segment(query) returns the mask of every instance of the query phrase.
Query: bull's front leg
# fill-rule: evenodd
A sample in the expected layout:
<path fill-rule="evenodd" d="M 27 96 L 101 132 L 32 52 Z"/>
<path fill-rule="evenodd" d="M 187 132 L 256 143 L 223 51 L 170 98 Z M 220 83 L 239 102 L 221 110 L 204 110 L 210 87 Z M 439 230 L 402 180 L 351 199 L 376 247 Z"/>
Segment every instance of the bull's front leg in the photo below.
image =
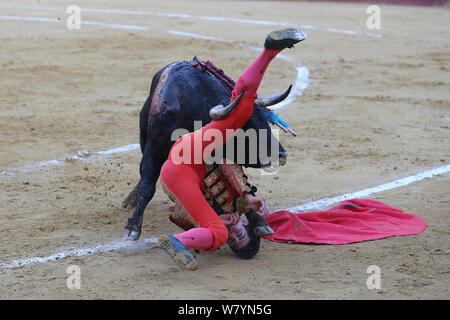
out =
<path fill-rule="evenodd" d="M 144 212 L 148 204 L 153 197 L 156 189 L 156 182 L 151 181 L 147 181 L 147 179 L 141 179 L 140 184 L 140 191 L 139 196 L 135 210 L 131 218 L 129 218 L 127 224 L 124 229 L 124 239 L 131 240 L 135 241 L 139 239 L 142 231 L 142 226 L 143 222 Z"/>
<path fill-rule="evenodd" d="M 124 238 L 130 240 L 137 241 L 141 235 L 144 212 L 148 204 L 155 194 L 156 188 L 156 184 L 160 171 L 162 165 L 156 164 L 153 153 L 150 147 L 144 152 L 140 167 L 141 179 L 139 185 L 139 195 L 134 213 L 130 219 L 129 217 L 127 224 L 124 229 Z"/>

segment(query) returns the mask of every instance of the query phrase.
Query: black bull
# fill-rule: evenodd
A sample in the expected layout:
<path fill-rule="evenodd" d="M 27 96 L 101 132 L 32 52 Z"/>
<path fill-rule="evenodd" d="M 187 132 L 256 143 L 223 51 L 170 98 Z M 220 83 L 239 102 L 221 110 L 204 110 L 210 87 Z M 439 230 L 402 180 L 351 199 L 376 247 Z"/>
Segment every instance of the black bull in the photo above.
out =
<path fill-rule="evenodd" d="M 229 103 L 234 82 L 224 74 L 222 70 L 218 69 L 210 62 L 203 63 L 195 58 L 191 62 L 175 62 L 165 67 L 155 74 L 153 78 L 149 95 L 140 113 L 140 145 L 143 156 L 140 165 L 140 180 L 134 189 L 124 201 L 123 208 L 136 206 L 133 216 L 129 219 L 126 227 L 127 237 L 132 240 L 137 240 L 140 236 L 144 211 L 155 192 L 155 186 L 160 174 L 161 167 L 166 160 L 173 144 L 172 132 L 177 129 L 185 129 L 190 132 L 194 132 L 194 121 L 200 121 L 204 125 L 210 122 L 209 110 L 216 105 Z M 256 158 L 249 154 L 249 140 L 245 139 L 245 161 L 238 157 L 240 152 L 233 152 L 234 156 L 232 160 L 247 167 L 260 168 L 269 164 L 262 163 L 259 154 L 260 138 L 267 141 L 260 141 L 265 144 L 268 157 L 275 149 L 279 156 L 280 164 L 285 164 L 287 152 L 271 133 L 270 127 L 264 115 L 261 105 L 268 105 L 276 103 L 286 98 L 291 88 L 283 94 L 272 98 L 263 98 L 256 102 L 252 116 L 242 128 L 244 132 L 250 129 L 256 130 L 257 146 L 251 150 L 257 153 Z M 227 148 L 223 147 L 225 158 Z M 266 132 L 260 136 L 258 132 Z M 275 148 L 271 148 L 273 144 L 277 144 Z M 230 139 L 229 143 L 236 142 Z M 239 144 L 235 143 L 234 148 Z"/>

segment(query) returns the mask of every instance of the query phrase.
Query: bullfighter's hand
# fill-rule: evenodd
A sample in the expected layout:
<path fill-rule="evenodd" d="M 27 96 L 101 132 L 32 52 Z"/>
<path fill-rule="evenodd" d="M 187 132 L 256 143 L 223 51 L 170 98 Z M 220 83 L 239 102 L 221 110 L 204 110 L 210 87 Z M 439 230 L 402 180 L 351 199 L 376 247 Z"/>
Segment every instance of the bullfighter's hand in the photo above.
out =
<path fill-rule="evenodd" d="M 240 214 L 237 212 L 230 214 L 223 214 L 219 216 L 226 227 L 227 225 L 227 227 L 235 225 L 239 222 L 240 218 Z"/>
<path fill-rule="evenodd" d="M 264 216 L 270 213 L 270 210 L 264 198 L 255 196 L 251 195 L 253 194 L 245 193 L 244 195 L 244 199 L 246 200 L 249 205 L 250 209 L 251 209 L 260 213 Z"/>

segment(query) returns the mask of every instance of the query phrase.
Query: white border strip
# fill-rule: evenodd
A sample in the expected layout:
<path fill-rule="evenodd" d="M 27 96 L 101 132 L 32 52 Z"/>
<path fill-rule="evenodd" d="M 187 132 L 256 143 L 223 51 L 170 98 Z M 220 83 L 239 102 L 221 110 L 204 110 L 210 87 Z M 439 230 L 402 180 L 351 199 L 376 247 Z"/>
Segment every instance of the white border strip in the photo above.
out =
<path fill-rule="evenodd" d="M 111 28 L 133 30 L 151 30 L 149 27 L 137 26 L 132 25 L 114 24 L 92 21 L 81 20 L 80 23 L 83 25 L 92 25 Z M 51 18 L 32 17 L 14 16 L 0 16 L 0 20 L 13 20 L 39 22 L 44 22 L 63 23 L 63 21 L 59 19 Z"/>
<path fill-rule="evenodd" d="M 36 257 L 14 260 L 9 263 L 0 265 L 0 270 L 17 268 L 32 264 L 41 264 L 69 257 L 78 257 L 90 254 L 106 253 L 113 251 L 124 250 L 130 253 L 133 253 L 150 249 L 157 245 L 157 238 L 147 238 L 140 241 L 130 241 L 126 240 L 120 241 L 113 241 L 105 245 L 100 245 L 94 248 L 76 249 L 71 249 L 45 257 Z"/>
<path fill-rule="evenodd" d="M 61 20 L 54 18 L 48 18 L 32 17 L 14 16 L 0 16 L 0 19 L 3 20 L 15 20 L 26 21 L 45 22 L 54 22 L 58 23 L 62 22 Z"/>
<path fill-rule="evenodd" d="M 182 36 L 186 37 L 197 38 L 207 40 L 217 41 L 220 42 L 231 43 L 234 41 L 226 40 L 226 39 L 209 36 L 205 36 L 197 34 L 185 32 L 174 30 L 168 30 L 167 32 L 170 34 Z"/>
<path fill-rule="evenodd" d="M 69 156 L 61 159 L 54 160 L 42 161 L 35 163 L 29 164 L 21 167 L 15 168 L 10 168 L 0 171 L 1 175 L 7 175 L 11 176 L 16 174 L 18 172 L 28 172 L 45 168 L 51 166 L 63 165 L 69 160 L 79 160 L 84 161 L 97 159 L 101 156 L 105 156 L 119 153 L 130 152 L 140 148 L 140 144 L 130 144 L 128 145 L 108 150 L 95 152 L 92 156 L 89 151 L 86 150 L 78 151 L 76 155 Z"/>
<path fill-rule="evenodd" d="M 90 25 L 101 26 L 105 27 L 122 29 L 133 30 L 142 30 L 146 31 L 147 30 L 151 30 L 151 28 L 142 26 L 127 25 L 119 24 L 113 24 L 100 22 L 92 21 L 88 21 L 82 20 L 79 22 L 83 25 Z"/>
<path fill-rule="evenodd" d="M 16 260 L 9 263 L 0 264 L 0 270 L 11 269 L 32 264 L 40 264 L 68 257 L 78 257 L 91 254 L 103 253 L 120 250 L 125 250 L 129 252 L 137 252 L 147 250 L 156 246 L 157 242 L 157 238 L 147 238 L 140 241 L 134 242 L 126 240 L 120 241 L 113 241 L 105 245 L 100 245 L 93 248 L 75 249 L 71 249 L 45 257 L 35 257 Z M 378 186 L 351 193 L 348 193 L 337 197 L 327 198 L 286 209 L 280 210 L 287 210 L 294 213 L 306 210 L 321 209 L 338 202 L 349 199 L 366 197 L 372 194 L 381 192 L 405 186 L 418 181 L 438 175 L 444 174 L 450 172 L 450 165 L 433 169 L 411 176 Z"/>
<path fill-rule="evenodd" d="M 433 176 L 440 175 L 450 172 L 450 165 L 444 166 L 428 170 L 424 172 L 388 183 L 376 187 L 365 189 L 360 191 L 349 193 L 339 196 L 331 198 L 327 198 L 301 205 L 286 209 L 283 209 L 292 212 L 299 212 L 316 209 L 320 209 L 341 201 L 358 198 L 363 198 L 375 193 L 377 193 L 401 187 L 423 180 L 427 178 L 432 178 Z"/>

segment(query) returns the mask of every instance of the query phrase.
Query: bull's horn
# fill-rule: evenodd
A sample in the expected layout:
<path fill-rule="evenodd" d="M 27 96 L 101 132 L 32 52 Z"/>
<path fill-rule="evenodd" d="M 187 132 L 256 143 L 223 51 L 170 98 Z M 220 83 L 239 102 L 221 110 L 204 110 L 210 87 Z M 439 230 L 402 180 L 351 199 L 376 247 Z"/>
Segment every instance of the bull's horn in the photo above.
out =
<path fill-rule="evenodd" d="M 292 85 L 289 86 L 289 87 L 284 93 L 270 97 L 262 98 L 258 98 L 255 100 L 255 104 L 261 107 L 265 107 L 269 106 L 274 105 L 286 99 L 290 92 L 292 87 Z"/>
<path fill-rule="evenodd" d="M 220 120 L 225 118 L 236 106 L 239 102 L 244 92 L 242 91 L 236 99 L 232 102 L 226 106 L 220 105 L 218 105 L 212 108 L 209 112 L 210 117 L 214 120 Z"/>

